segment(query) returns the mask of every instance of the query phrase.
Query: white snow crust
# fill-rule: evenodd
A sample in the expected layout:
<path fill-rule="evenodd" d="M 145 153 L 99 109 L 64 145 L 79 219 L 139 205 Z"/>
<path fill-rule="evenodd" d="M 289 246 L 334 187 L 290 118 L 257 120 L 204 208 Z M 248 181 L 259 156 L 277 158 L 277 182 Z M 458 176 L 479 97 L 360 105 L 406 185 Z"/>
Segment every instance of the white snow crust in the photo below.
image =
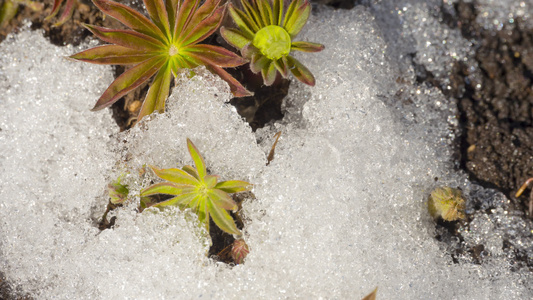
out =
<path fill-rule="evenodd" d="M 406 63 L 409 53 L 415 50 L 417 62 L 442 75 L 454 59 L 464 59 L 468 44 L 451 28 L 444 37 L 438 31 L 444 30 L 422 1 L 411 1 L 399 19 L 386 18 L 394 1 L 385 1 L 347 11 L 318 7 L 298 39 L 323 43 L 327 49 L 317 54 L 294 53 L 316 75 L 316 87 L 308 87 L 293 80 L 284 106 L 285 118 L 253 133 L 228 102 L 231 98 L 227 84 L 200 68 L 192 79 L 180 78 L 167 103 L 168 112 L 152 115 L 130 131 L 119 134 L 108 110 L 96 113 L 88 111 L 112 80 L 111 68 L 69 61 L 62 58 L 81 48 L 51 46 L 39 32 L 23 31 L 0 44 L 0 109 L 4 112 L 0 117 L 0 270 L 18 294 L 43 299 L 320 299 L 360 299 L 378 286 L 378 299 L 525 299 L 533 297 L 531 273 L 525 270 L 511 271 L 507 257 L 501 252 L 502 234 L 489 234 L 502 221 L 479 214 L 466 242 L 486 244 L 490 253 L 479 266 L 464 256 L 455 264 L 445 246 L 435 239 L 435 226 L 424 205 L 428 194 L 437 185 L 460 187 L 466 192 L 482 190 L 453 169 L 450 145 L 457 122 L 454 105 L 437 89 L 415 84 L 416 71 Z M 149 172 L 139 177 L 138 170 L 149 164 L 164 168 L 193 164 L 186 149 L 187 136 L 197 145 L 210 171 L 225 180 L 236 179 L 253 182 L 256 199 L 244 201 L 243 212 L 246 217 L 244 236 L 251 251 L 243 265 L 231 266 L 206 258 L 210 242 L 189 211 L 172 210 L 136 212 L 140 191 L 156 177 Z M 131 191 L 128 203 L 110 214 L 117 217 L 115 227 L 100 232 L 95 224 L 105 211 L 107 184 L 122 174 Z M 283 131 L 273 161 L 266 167 L 266 158 L 277 131 Z M 502 194 L 485 192 L 488 197 L 506 201 Z"/>

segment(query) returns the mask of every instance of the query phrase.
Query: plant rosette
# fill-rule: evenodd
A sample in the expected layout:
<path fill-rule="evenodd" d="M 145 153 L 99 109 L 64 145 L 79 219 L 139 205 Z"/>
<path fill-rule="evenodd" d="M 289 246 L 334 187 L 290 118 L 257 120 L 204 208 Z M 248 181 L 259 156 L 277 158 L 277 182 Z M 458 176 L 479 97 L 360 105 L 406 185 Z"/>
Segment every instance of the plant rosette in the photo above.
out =
<path fill-rule="evenodd" d="M 125 65 L 133 66 L 115 79 L 98 100 L 93 110 L 98 110 L 109 106 L 151 78 L 155 76 L 141 107 L 137 120 L 155 111 L 163 112 L 172 77 L 176 77 L 181 69 L 191 69 L 203 65 L 211 72 L 219 76 L 228 83 L 234 96 L 239 97 L 252 95 L 239 82 L 223 69 L 236 67 L 246 63 L 245 59 L 222 47 L 204 44 L 199 44 L 216 31 L 221 24 L 227 5 L 220 5 L 221 0 L 207 0 L 200 6 L 200 0 L 143 0 L 150 19 L 127 6 L 108 0 L 93 0 L 94 4 L 105 14 L 118 20 L 131 29 L 123 30 L 103 28 L 86 24 L 84 26 L 100 39 L 111 44 L 96 47 L 70 56 L 70 58 L 96 64 Z"/>
<path fill-rule="evenodd" d="M 241 0 L 243 11 L 229 4 L 229 12 L 238 29 L 222 27 L 221 34 L 227 42 L 241 51 L 242 56 L 250 60 L 250 68 L 252 72 L 262 74 L 264 85 L 271 86 L 279 73 L 286 79 L 290 71 L 300 81 L 311 86 L 315 86 L 315 79 L 311 72 L 300 62 L 290 55 L 291 51 L 318 52 L 324 49 L 323 45 L 315 43 L 293 40 L 308 20 L 311 10 L 311 6 L 308 0 L 293 0 L 285 11 L 284 0 L 274 0 L 272 4 L 267 0 L 259 0 L 255 1 Z"/>
<path fill-rule="evenodd" d="M 189 152 L 194 162 L 196 169 L 191 166 L 185 166 L 181 169 L 174 168 L 166 169 L 160 169 L 150 165 L 150 167 L 157 176 L 167 181 L 152 185 L 141 191 L 141 207 L 155 207 L 162 208 L 168 206 L 178 206 L 183 209 L 189 208 L 198 215 L 200 223 L 204 225 L 208 233 L 210 216 L 216 225 L 225 232 L 234 235 L 241 236 L 241 234 L 228 210 L 237 210 L 237 205 L 229 194 L 238 192 L 249 191 L 251 187 L 250 183 L 244 181 L 234 180 L 218 182 L 218 177 L 213 175 L 208 175 L 203 158 L 200 154 L 198 150 L 191 141 L 187 138 L 187 144 Z M 166 201 L 156 203 L 152 203 L 147 197 L 158 194 L 174 196 Z"/>

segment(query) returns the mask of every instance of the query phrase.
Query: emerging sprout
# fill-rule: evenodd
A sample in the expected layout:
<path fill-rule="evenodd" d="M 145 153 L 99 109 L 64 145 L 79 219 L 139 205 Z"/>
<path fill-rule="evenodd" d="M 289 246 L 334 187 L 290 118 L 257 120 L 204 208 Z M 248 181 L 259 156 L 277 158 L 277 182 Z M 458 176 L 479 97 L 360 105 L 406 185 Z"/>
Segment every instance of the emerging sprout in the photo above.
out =
<path fill-rule="evenodd" d="M 236 264 L 241 264 L 245 261 L 244 260 L 250 251 L 248 246 L 243 239 L 236 239 L 233 244 L 232 247 L 231 252 L 231 256 Z"/>
<path fill-rule="evenodd" d="M 95 64 L 128 65 L 133 66 L 117 78 L 100 97 L 93 109 L 98 110 L 109 106 L 154 76 L 154 79 L 139 112 L 138 120 L 155 111 L 164 111 L 165 102 L 169 92 L 171 79 L 177 76 L 181 69 L 195 68 L 202 65 L 219 76 L 228 83 L 233 94 L 237 97 L 252 95 L 239 82 L 223 69 L 239 66 L 247 62 L 243 58 L 228 50 L 218 46 L 199 44 L 217 30 L 222 21 L 226 6 L 220 6 L 221 0 L 207 0 L 200 5 L 201 0 L 143 0 L 150 19 L 127 6 L 108 0 L 93 0 L 94 4 L 105 14 L 111 16 L 131 29 L 122 30 L 103 28 L 86 24 L 85 27 L 102 40 L 112 44 L 97 47 L 75 54 L 71 58 Z"/>
<path fill-rule="evenodd" d="M 110 202 L 115 205 L 120 204 L 121 204 L 126 200 L 129 193 L 128 185 L 125 185 L 121 184 L 121 179 L 123 178 L 123 174 L 114 182 L 109 184 L 108 187 L 108 193 L 110 198 Z"/>
<path fill-rule="evenodd" d="M 146 197 L 158 194 L 164 194 L 174 196 L 170 199 L 162 202 L 156 203 L 145 202 L 144 205 L 148 207 L 152 206 L 161 208 L 167 206 L 178 206 L 181 208 L 190 208 L 197 214 L 200 221 L 206 228 L 209 233 L 209 221 L 211 217 L 216 225 L 222 230 L 230 234 L 239 235 L 241 234 L 233 219 L 227 210 L 237 210 L 237 205 L 228 193 L 235 193 L 250 190 L 251 184 L 247 182 L 235 180 L 218 182 L 217 176 L 209 175 L 207 173 L 204 161 L 198 150 L 188 138 L 187 140 L 188 149 L 196 167 L 196 169 L 190 166 L 185 166 L 181 169 L 174 168 L 168 169 L 161 169 L 151 166 L 150 167 L 157 176 L 167 181 L 155 184 L 141 191 L 140 197 Z"/>
<path fill-rule="evenodd" d="M 284 0 L 273 0 L 273 4 L 266 0 L 241 0 L 243 11 L 230 4 L 229 9 L 230 15 L 240 29 L 221 28 L 221 34 L 227 42 L 240 50 L 243 57 L 250 59 L 250 69 L 255 73 L 261 72 L 264 84 L 268 86 L 272 85 L 279 72 L 286 79 L 290 71 L 300 81 L 311 86 L 315 86 L 315 79 L 311 72 L 302 64 L 289 54 L 294 50 L 306 52 L 318 52 L 324 49 L 323 45 L 314 43 L 293 40 L 306 23 L 311 11 L 311 6 L 308 0 L 293 0 L 285 11 Z"/>
<path fill-rule="evenodd" d="M 436 219 L 440 217 L 441 218 L 446 221 L 454 221 L 465 218 L 465 202 L 461 194 L 460 190 L 447 187 L 437 188 L 430 194 L 428 204 L 428 208 L 431 215 Z"/>

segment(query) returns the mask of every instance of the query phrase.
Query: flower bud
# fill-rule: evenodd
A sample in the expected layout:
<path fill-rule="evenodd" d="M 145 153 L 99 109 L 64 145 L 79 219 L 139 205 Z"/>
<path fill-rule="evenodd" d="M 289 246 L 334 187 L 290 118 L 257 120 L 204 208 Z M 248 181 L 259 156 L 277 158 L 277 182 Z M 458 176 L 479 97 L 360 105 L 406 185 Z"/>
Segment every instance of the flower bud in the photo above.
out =
<path fill-rule="evenodd" d="M 248 246 L 243 239 L 238 239 L 234 241 L 231 252 L 231 256 L 236 264 L 242 264 L 247 255 L 250 251 Z"/>
<path fill-rule="evenodd" d="M 437 188 L 430 194 L 428 204 L 428 209 L 431 215 L 436 219 L 440 217 L 446 221 L 454 221 L 465 218 L 465 202 L 463 198 L 460 190 L 447 187 Z"/>

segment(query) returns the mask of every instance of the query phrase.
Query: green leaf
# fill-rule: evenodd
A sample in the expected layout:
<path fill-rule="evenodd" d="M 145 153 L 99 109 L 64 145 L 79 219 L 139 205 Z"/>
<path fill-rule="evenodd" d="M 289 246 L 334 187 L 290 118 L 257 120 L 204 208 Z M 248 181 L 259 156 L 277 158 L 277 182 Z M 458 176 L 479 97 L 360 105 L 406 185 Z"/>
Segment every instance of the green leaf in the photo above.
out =
<path fill-rule="evenodd" d="M 298 42 L 293 42 L 291 45 L 291 49 L 294 50 L 305 52 L 317 52 L 321 51 L 325 48 L 324 45 L 316 43 L 309 42 L 297 41 Z"/>
<path fill-rule="evenodd" d="M 182 46 L 193 44 L 200 42 L 204 40 L 216 31 L 220 25 L 222 21 L 226 6 L 222 6 L 215 10 L 212 15 L 203 20 L 191 31 L 187 35 L 181 34 L 178 40 Z"/>
<path fill-rule="evenodd" d="M 287 59 L 289 66 L 289 68 L 294 76 L 300 81 L 311 86 L 315 86 L 315 79 L 311 72 L 302 64 L 291 56 L 288 56 Z"/>
<path fill-rule="evenodd" d="M 187 138 L 187 144 L 189 152 L 195 164 L 198 175 L 200 178 L 204 178 L 206 175 L 206 169 L 204 160 L 202 156 L 200 155 L 198 150 L 191 140 Z"/>
<path fill-rule="evenodd" d="M 271 60 L 270 63 L 267 68 L 263 68 L 261 71 L 261 72 L 265 86 L 269 86 L 273 84 L 277 76 L 277 71 L 275 66 L 273 62 Z"/>
<path fill-rule="evenodd" d="M 165 0 L 143 0 L 147 11 L 151 19 L 164 34 L 165 36 L 169 37 L 171 33 L 169 25 L 168 15 L 164 1 Z"/>
<path fill-rule="evenodd" d="M 187 206 L 195 213 L 197 213 L 199 209 L 201 203 L 204 202 L 205 204 L 205 201 L 206 197 L 196 192 L 195 195 L 197 195 L 192 201 L 191 200 Z"/>
<path fill-rule="evenodd" d="M 283 26 L 282 25 L 283 14 L 284 6 L 284 0 L 273 0 L 274 4 L 273 12 L 274 20 L 273 25 Z"/>
<path fill-rule="evenodd" d="M 200 223 L 205 224 L 206 228 L 206 229 L 209 233 L 209 219 L 210 211 L 208 207 L 207 206 L 207 197 L 201 197 L 201 198 L 197 207 L 196 208 L 195 212 L 198 216 Z"/>
<path fill-rule="evenodd" d="M 265 25 L 266 26 L 270 25 L 274 25 L 272 11 L 272 9 L 270 5 L 267 0 L 256 0 L 256 4 L 258 8 L 262 20 Z"/>
<path fill-rule="evenodd" d="M 176 195 L 187 194 L 192 192 L 196 189 L 188 185 L 181 185 L 168 182 L 159 183 L 149 186 L 148 188 L 144 189 L 139 193 L 141 197 L 149 196 L 159 194 Z"/>
<path fill-rule="evenodd" d="M 196 170 L 191 166 L 187 165 L 182 168 L 183 172 L 184 171 L 193 177 L 198 180 L 198 183 L 201 180 Z"/>
<path fill-rule="evenodd" d="M 199 184 L 199 181 L 188 173 L 182 170 L 176 168 L 162 169 L 153 166 L 149 166 L 154 172 L 157 176 L 165 180 L 173 182 L 178 184 L 193 185 L 195 186 Z"/>
<path fill-rule="evenodd" d="M 254 73 L 258 73 L 262 71 L 263 70 L 267 70 L 271 63 L 271 60 L 264 56 L 260 54 L 256 54 L 258 55 L 253 55 L 250 64 L 250 70 Z"/>
<path fill-rule="evenodd" d="M 273 61 L 273 63 L 277 70 L 283 77 L 283 78 L 287 78 L 289 74 L 289 71 L 287 63 L 286 56 L 283 57 L 277 60 Z"/>
<path fill-rule="evenodd" d="M 159 70 L 151 85 L 145 98 L 137 118 L 138 121 L 142 119 L 145 116 L 150 114 L 155 111 L 164 112 L 165 102 L 168 96 L 172 75 L 170 66 L 168 61 L 166 65 Z"/>
<path fill-rule="evenodd" d="M 73 55 L 68 58 L 70 58 L 87 62 L 97 64 L 115 64 L 119 65 L 136 64 L 144 61 L 152 57 L 154 54 L 147 54 L 143 51 L 133 49 L 117 45 L 104 45 L 102 46 L 98 46 Z"/>
<path fill-rule="evenodd" d="M 258 30 L 257 28 L 256 32 L 261 28 L 267 26 L 262 20 L 258 12 L 257 8 L 254 7 L 252 3 L 251 3 L 247 0 L 241 0 L 241 3 L 246 13 L 250 18 L 250 19 L 254 21 L 253 23 L 257 25 Z"/>
<path fill-rule="evenodd" d="M 180 37 L 183 33 L 183 31 L 188 25 L 192 18 L 193 14 L 192 12 L 196 10 L 199 4 L 199 0 L 183 0 L 179 7 L 177 19 L 176 23 L 174 24 L 173 33 L 173 39 L 172 43 L 175 43 Z"/>
<path fill-rule="evenodd" d="M 157 39 L 164 43 L 167 40 L 164 33 L 155 24 L 142 14 L 127 6 L 113 1 L 105 0 L 93 0 L 94 4 L 104 13 L 116 19 L 123 24 L 134 30 Z"/>
<path fill-rule="evenodd" d="M 258 25 L 247 15 L 242 11 L 236 8 L 231 4 L 229 6 L 229 11 L 231 16 L 233 20 L 241 30 L 242 30 L 246 37 L 252 40 L 255 33 L 256 32 L 260 29 Z"/>
<path fill-rule="evenodd" d="M 88 29 L 95 35 L 99 38 L 104 41 L 133 49 L 151 52 L 156 51 L 161 51 L 164 49 L 164 45 L 158 40 L 152 37 L 130 30 L 117 30 L 94 26 L 87 24 L 83 25 Z"/>
<path fill-rule="evenodd" d="M 112 82 L 110 86 L 106 90 L 99 99 L 92 110 L 99 110 L 111 105 L 123 96 L 137 87 L 146 81 L 156 73 L 157 71 L 165 62 L 164 58 L 157 56 L 145 61 L 139 64 L 125 72 Z"/>
<path fill-rule="evenodd" d="M 204 181 L 207 187 L 208 188 L 210 189 L 214 187 L 217 183 L 218 177 L 214 175 L 207 175 L 204 177 Z"/>
<path fill-rule="evenodd" d="M 233 219 L 225 209 L 219 207 L 214 203 L 210 200 L 208 200 L 207 204 L 211 217 L 217 226 L 222 230 L 230 234 L 240 235 L 241 233 L 237 228 Z"/>
<path fill-rule="evenodd" d="M 304 4 L 299 7 L 291 14 L 289 19 L 285 21 L 284 27 L 293 39 L 301 30 L 306 23 L 309 17 L 311 10 L 311 6 L 308 1 L 304 1 Z M 298 1 L 293 1 L 296 2 Z"/>
<path fill-rule="evenodd" d="M 287 11 L 285 12 L 284 19 L 281 26 L 282 27 L 286 29 L 287 29 L 286 24 L 287 26 L 288 21 L 292 15 L 293 13 L 293 12 L 299 4 L 300 0 L 292 0 L 289 5 Z"/>
<path fill-rule="evenodd" d="M 208 192 L 208 196 L 213 202 L 216 206 L 223 208 L 227 210 L 233 210 L 237 209 L 237 205 L 235 202 L 228 194 L 221 190 L 217 189 L 210 189 Z"/>
<path fill-rule="evenodd" d="M 183 48 L 182 51 L 193 57 L 198 60 L 206 64 L 214 65 L 220 67 L 236 67 L 242 65 L 247 62 L 246 60 L 234 53 L 224 48 L 217 46 L 211 45 L 201 44 L 199 45 L 194 45 Z"/>
<path fill-rule="evenodd" d="M 217 183 L 215 187 L 213 188 L 221 190 L 227 193 L 235 193 L 240 192 L 247 191 L 251 190 L 252 185 L 250 183 L 243 181 L 235 180 L 232 180 L 228 181 L 224 181 Z"/>
<path fill-rule="evenodd" d="M 167 0 L 165 3 L 166 8 L 169 20 L 169 24 L 171 28 L 172 30 L 173 28 L 173 27 L 176 23 L 176 19 L 177 17 L 179 4 L 180 0 Z"/>
<path fill-rule="evenodd" d="M 234 97 L 244 97 L 251 96 L 254 94 L 253 93 L 249 91 L 238 81 L 231 75 L 220 67 L 212 65 L 206 65 L 206 68 L 211 72 L 218 75 L 222 79 L 227 82 Z"/>
<path fill-rule="evenodd" d="M 195 199 L 199 197 L 196 193 L 188 193 L 184 194 L 181 194 L 177 196 L 167 200 L 157 203 L 151 206 L 162 208 L 160 207 L 171 206 L 179 206 L 180 208 L 184 208 L 189 207 L 190 203 L 194 201 Z"/>
<path fill-rule="evenodd" d="M 251 42 L 251 39 L 245 37 L 244 33 L 238 30 L 224 27 L 220 27 L 220 32 L 225 41 L 229 43 L 231 45 L 238 49 L 242 49 L 243 47 Z"/>

